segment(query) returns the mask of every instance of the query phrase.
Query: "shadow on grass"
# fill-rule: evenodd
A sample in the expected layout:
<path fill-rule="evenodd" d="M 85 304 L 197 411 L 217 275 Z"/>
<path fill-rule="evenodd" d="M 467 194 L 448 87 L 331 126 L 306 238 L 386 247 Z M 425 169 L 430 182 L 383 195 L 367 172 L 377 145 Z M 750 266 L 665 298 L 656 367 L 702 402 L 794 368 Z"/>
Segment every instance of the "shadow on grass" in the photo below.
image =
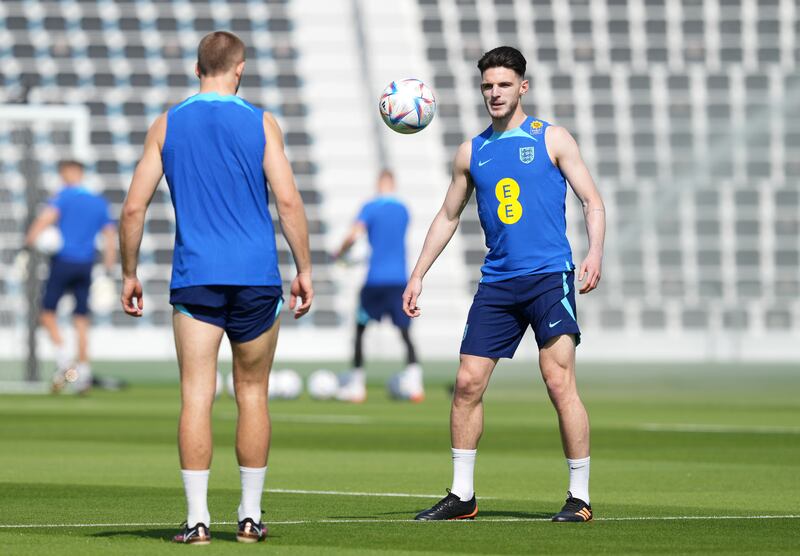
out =
<path fill-rule="evenodd" d="M 552 518 L 553 514 L 552 512 L 535 512 L 513 511 L 494 510 L 492 511 L 480 511 L 476 519 L 480 519 L 482 517 L 505 518 L 530 519 L 548 519 Z"/>
<path fill-rule="evenodd" d="M 480 511 L 475 520 L 479 520 L 483 517 L 501 518 L 532 519 L 549 519 L 553 517 L 553 512 L 535 512 L 492 510 L 490 511 Z M 386 512 L 374 513 L 370 515 L 348 515 L 328 516 L 328 519 L 368 520 L 380 517 L 395 517 L 406 518 L 410 521 L 414 520 L 414 517 L 418 511 L 394 511 Z"/>
<path fill-rule="evenodd" d="M 91 536 L 100 538 L 131 537 L 149 538 L 171 543 L 174 536 L 181 530 L 177 525 L 174 529 L 163 529 L 165 528 L 131 530 L 105 531 L 95 533 Z M 212 541 L 231 542 L 236 542 L 236 535 L 235 531 L 216 531 L 212 530 Z M 271 531 L 267 538 L 279 538 L 281 535 L 274 535 Z"/>

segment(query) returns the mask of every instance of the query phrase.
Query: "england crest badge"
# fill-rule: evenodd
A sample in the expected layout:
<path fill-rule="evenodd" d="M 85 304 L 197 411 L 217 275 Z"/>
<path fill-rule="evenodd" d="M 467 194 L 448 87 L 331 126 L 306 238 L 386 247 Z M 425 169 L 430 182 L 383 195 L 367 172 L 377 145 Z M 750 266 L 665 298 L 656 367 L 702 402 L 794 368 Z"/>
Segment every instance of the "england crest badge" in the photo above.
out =
<path fill-rule="evenodd" d="M 534 146 L 528 147 L 523 147 L 519 149 L 519 155 L 520 161 L 526 164 L 531 163 L 534 159 Z"/>

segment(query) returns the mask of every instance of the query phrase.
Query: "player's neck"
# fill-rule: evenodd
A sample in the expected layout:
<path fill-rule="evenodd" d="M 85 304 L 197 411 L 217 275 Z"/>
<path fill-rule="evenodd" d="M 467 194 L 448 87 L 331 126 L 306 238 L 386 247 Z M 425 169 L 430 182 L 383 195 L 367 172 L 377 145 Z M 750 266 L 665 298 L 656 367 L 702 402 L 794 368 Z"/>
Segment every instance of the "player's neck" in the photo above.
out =
<path fill-rule="evenodd" d="M 212 77 L 206 77 L 201 80 L 199 94 L 211 93 L 216 93 L 222 96 L 235 95 L 237 88 L 235 82 L 225 76 L 216 76 Z"/>
<path fill-rule="evenodd" d="M 503 118 L 498 119 L 492 118 L 492 128 L 494 132 L 501 133 L 517 127 L 521 126 L 528 116 L 520 109 L 514 110 L 514 112 Z"/>

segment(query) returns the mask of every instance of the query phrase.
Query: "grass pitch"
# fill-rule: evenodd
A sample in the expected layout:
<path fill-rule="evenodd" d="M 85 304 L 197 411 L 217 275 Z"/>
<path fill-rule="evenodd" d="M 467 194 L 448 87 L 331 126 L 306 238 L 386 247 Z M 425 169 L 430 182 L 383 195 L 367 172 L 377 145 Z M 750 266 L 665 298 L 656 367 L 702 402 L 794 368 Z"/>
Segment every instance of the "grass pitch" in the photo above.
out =
<path fill-rule="evenodd" d="M 448 424 L 449 396 L 445 385 L 453 379 L 454 363 L 427 365 L 428 398 L 417 406 L 388 401 L 382 385 L 393 367 L 384 363 L 371 365 L 369 401 L 358 406 L 308 400 L 272 403 L 273 439 L 263 506 L 270 533 L 267 543 L 255 546 L 235 544 L 235 512 L 239 496 L 238 473 L 233 452 L 235 409 L 232 399 L 220 398 L 214 413 L 215 454 L 210 484 L 213 544 L 204 548 L 176 546 L 168 542 L 186 515 L 176 453 L 176 422 L 179 406 L 175 366 L 171 363 L 99 363 L 96 373 L 128 377 L 133 385 L 123 392 L 95 392 L 88 396 L 0 396 L 0 554 L 142 554 L 200 550 L 213 554 L 264 550 L 274 554 L 405 553 L 627 553 L 797 553 L 800 532 L 800 375 L 794 366 L 692 365 L 579 365 L 579 384 L 592 421 L 592 503 L 597 521 L 587 524 L 553 524 L 546 520 L 563 504 L 567 475 L 552 409 L 532 363 L 503 363 L 497 369 L 485 401 L 486 425 L 475 472 L 480 514 L 474 522 L 416 523 L 412 516 L 442 496 L 451 479 Z M 280 364 L 307 374 L 316 366 Z"/>

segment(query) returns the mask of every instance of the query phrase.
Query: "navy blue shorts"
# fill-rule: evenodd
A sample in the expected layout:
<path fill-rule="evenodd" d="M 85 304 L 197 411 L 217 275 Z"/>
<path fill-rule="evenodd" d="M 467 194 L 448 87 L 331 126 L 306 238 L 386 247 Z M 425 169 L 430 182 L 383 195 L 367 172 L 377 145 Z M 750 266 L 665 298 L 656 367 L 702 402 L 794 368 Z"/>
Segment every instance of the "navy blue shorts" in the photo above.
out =
<path fill-rule="evenodd" d="M 253 340 L 272 327 L 277 318 L 283 303 L 281 286 L 246 286 L 210 285 L 172 289 L 170 293 L 170 302 L 176 310 L 193 318 L 216 326 L 223 329 L 231 341 L 239 343 Z"/>
<path fill-rule="evenodd" d="M 358 314 L 358 324 L 365 325 L 371 320 L 380 321 L 384 315 L 389 315 L 394 325 L 402 329 L 410 328 L 410 319 L 403 310 L 402 296 L 406 285 L 364 285 L 360 294 L 360 306 Z"/>
<path fill-rule="evenodd" d="M 91 283 L 91 275 L 93 266 L 93 262 L 71 262 L 53 258 L 50 264 L 50 274 L 44 288 L 42 303 L 42 309 L 50 311 L 55 311 L 59 301 L 66 292 L 71 292 L 75 298 L 74 315 L 85 315 L 89 314 L 88 302 Z"/>
<path fill-rule="evenodd" d="M 469 313 L 459 353 L 494 358 L 512 358 L 528 326 L 534 330 L 537 343 L 540 349 L 552 338 L 565 334 L 575 335 L 576 345 L 580 343 L 580 330 L 577 323 L 574 287 L 574 274 L 572 271 L 522 276 L 498 282 L 480 283 Z"/>

